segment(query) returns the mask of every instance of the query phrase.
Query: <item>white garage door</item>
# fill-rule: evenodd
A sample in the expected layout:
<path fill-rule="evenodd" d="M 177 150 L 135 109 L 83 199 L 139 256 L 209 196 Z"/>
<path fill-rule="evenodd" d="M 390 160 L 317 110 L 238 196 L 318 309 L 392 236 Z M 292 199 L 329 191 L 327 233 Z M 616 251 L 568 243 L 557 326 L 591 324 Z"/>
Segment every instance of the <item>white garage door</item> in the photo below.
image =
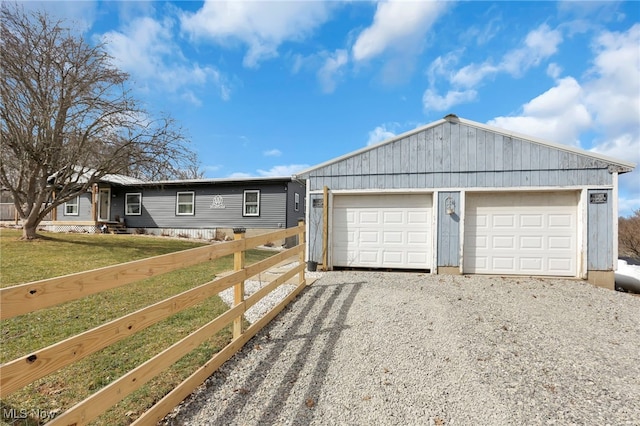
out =
<path fill-rule="evenodd" d="M 334 197 L 332 242 L 333 240 L 333 266 L 352 267 L 431 269 L 431 234 L 432 196 L 427 194 L 411 195 L 393 195 L 339 195 Z"/>
<path fill-rule="evenodd" d="M 554 193 L 494 193 L 468 194 L 466 201 L 464 248 L 464 273 L 569 276 L 577 276 L 577 212 L 578 194 L 574 192 Z"/>

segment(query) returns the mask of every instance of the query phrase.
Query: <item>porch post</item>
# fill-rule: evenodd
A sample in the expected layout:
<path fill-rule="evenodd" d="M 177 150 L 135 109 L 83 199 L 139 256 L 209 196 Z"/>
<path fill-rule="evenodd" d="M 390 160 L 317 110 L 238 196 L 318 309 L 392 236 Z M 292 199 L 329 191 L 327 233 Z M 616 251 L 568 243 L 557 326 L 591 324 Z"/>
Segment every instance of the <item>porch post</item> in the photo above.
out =
<path fill-rule="evenodd" d="M 234 285 L 234 307 L 244 302 L 244 280 L 242 280 Z M 234 271 L 239 271 L 243 269 L 245 265 L 245 255 L 244 246 L 238 251 L 234 252 Z M 234 319 L 233 328 L 233 338 L 236 339 L 242 335 L 242 315 Z M 234 236 L 234 240 L 241 240 L 245 238 L 245 228 L 233 228 Z"/>
<path fill-rule="evenodd" d="M 92 219 L 96 223 L 98 219 L 97 214 L 97 210 L 98 196 L 97 198 L 98 190 L 98 185 L 93 183 L 92 188 L 92 201 L 91 205 Z"/>

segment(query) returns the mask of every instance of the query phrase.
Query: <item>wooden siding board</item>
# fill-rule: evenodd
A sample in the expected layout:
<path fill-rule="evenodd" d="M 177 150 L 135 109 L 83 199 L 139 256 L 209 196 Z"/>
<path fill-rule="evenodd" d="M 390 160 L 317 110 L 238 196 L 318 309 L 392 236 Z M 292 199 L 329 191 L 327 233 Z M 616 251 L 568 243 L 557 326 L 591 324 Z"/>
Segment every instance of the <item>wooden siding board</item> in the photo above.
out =
<path fill-rule="evenodd" d="M 447 187 L 451 187 L 451 173 L 452 169 L 451 140 L 452 127 L 455 127 L 450 123 L 443 124 L 442 157 L 443 186 Z"/>
<path fill-rule="evenodd" d="M 471 172 L 476 170 L 477 152 L 477 133 L 475 128 L 469 127 L 467 136 L 468 140 L 469 154 L 467 164 L 467 171 Z M 475 173 L 467 173 L 467 185 L 470 187 L 476 186 L 477 180 Z"/>
<path fill-rule="evenodd" d="M 613 201 L 611 198 L 612 194 L 612 190 L 588 190 L 587 203 L 592 193 L 607 193 L 607 203 L 601 204 L 588 203 L 588 221 L 587 225 L 588 243 L 588 253 L 587 258 L 588 270 L 596 270 L 607 271 L 613 269 L 613 250 L 612 205 Z"/>
<path fill-rule="evenodd" d="M 437 258 L 438 266 L 459 266 L 459 247 L 460 219 L 459 215 L 460 199 L 460 192 L 440 192 L 438 195 L 438 221 L 439 225 L 438 230 L 438 249 Z M 456 207 L 456 213 L 449 215 L 446 212 L 446 198 L 452 197 Z"/>

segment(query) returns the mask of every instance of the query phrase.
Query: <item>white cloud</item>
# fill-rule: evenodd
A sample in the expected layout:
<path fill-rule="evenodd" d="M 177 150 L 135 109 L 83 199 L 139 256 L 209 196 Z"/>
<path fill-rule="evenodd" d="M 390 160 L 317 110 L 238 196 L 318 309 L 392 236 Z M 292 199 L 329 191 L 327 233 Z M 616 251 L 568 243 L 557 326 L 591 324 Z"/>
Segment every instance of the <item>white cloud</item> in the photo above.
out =
<path fill-rule="evenodd" d="M 247 178 L 254 177 L 256 176 L 248 173 L 240 172 L 236 172 L 229 175 L 228 178 Z"/>
<path fill-rule="evenodd" d="M 551 29 L 547 24 L 543 24 L 528 33 L 523 42 L 522 46 L 506 52 L 497 64 L 491 58 L 481 63 L 471 63 L 457 70 L 453 69 L 463 56 L 463 52 L 453 52 L 446 56 L 436 58 L 428 68 L 429 87 L 423 95 L 423 103 L 425 110 L 433 110 L 442 111 L 459 104 L 475 100 L 477 93 L 475 88 L 486 79 L 501 73 L 506 73 L 516 77 L 521 76 L 526 70 L 539 64 L 556 53 L 559 45 L 562 41 L 561 31 Z M 446 96 L 441 96 L 436 93 L 435 86 L 444 79 L 449 81 L 451 87 Z M 558 68 L 548 68 L 549 73 L 559 73 Z"/>
<path fill-rule="evenodd" d="M 282 153 L 280 150 L 276 149 L 272 149 L 263 152 L 263 155 L 269 157 L 278 157 L 282 155 Z"/>
<path fill-rule="evenodd" d="M 431 89 L 427 89 L 423 95 L 423 106 L 425 111 L 443 111 L 448 110 L 455 105 L 472 101 L 477 97 L 477 92 L 474 90 L 466 90 L 462 91 L 450 90 L 445 96 L 441 96 Z"/>
<path fill-rule="evenodd" d="M 264 60 L 278 56 L 278 47 L 286 41 L 302 41 L 317 28 L 329 19 L 330 11 L 336 5 L 331 2 L 282 2 L 260 1 L 251 2 L 241 1 L 222 2 L 218 1 L 206 1 L 201 9 L 194 13 L 184 13 L 181 18 L 182 30 L 196 37 L 208 38 L 219 44 L 231 47 L 240 43 L 248 47 L 243 63 L 248 67 L 254 67 Z"/>
<path fill-rule="evenodd" d="M 563 69 L 559 65 L 555 63 L 552 63 L 547 66 L 547 72 L 546 70 L 547 75 L 548 75 L 554 79 L 558 79 L 562 73 Z"/>
<path fill-rule="evenodd" d="M 144 84 L 148 90 L 160 89 L 171 92 L 177 92 L 184 91 L 181 96 L 185 99 L 197 105 L 201 103 L 198 97 L 188 87 L 196 86 L 200 87 L 204 86 L 209 82 L 213 83 L 219 91 L 219 96 L 225 100 L 229 99 L 230 89 L 221 73 L 216 68 L 208 66 L 202 67 L 198 64 L 193 64 L 185 58 L 179 46 L 173 41 L 173 22 L 170 18 L 166 18 L 162 21 L 157 21 L 150 17 L 143 17 L 132 20 L 122 31 L 111 31 L 102 35 L 101 39 L 106 42 L 106 50 L 114 58 L 114 62 L 117 67 L 131 74 L 134 79 L 140 84 Z"/>
<path fill-rule="evenodd" d="M 612 32 L 604 32 L 595 40 L 594 47 L 597 54 L 594 60 L 594 65 L 590 71 L 589 76 L 590 80 L 584 85 L 588 95 L 586 101 L 595 114 L 600 125 L 616 133 L 621 132 L 634 132 L 637 136 L 640 131 L 640 48 L 640 24 L 636 24 L 624 33 Z"/>
<path fill-rule="evenodd" d="M 377 8 L 372 25 L 364 30 L 358 37 L 352 48 L 353 58 L 357 61 L 363 61 L 371 59 L 389 50 L 396 50 L 414 49 L 423 42 L 425 35 L 434 23 L 444 12 L 447 6 L 446 2 L 416 1 L 418 2 L 389 1 L 378 3 Z"/>
<path fill-rule="evenodd" d="M 456 87 L 470 88 L 477 85 L 488 76 L 493 75 L 499 72 L 500 68 L 489 63 L 487 62 L 480 64 L 471 64 L 464 67 L 457 71 L 451 78 L 450 82 Z"/>
<path fill-rule="evenodd" d="M 563 40 L 560 31 L 550 29 L 547 24 L 542 24 L 541 26 L 527 34 L 523 47 L 508 52 L 503 58 L 498 68 L 514 76 L 518 76 L 531 67 L 539 65 L 541 61 L 555 54 L 558 50 L 558 46 Z"/>
<path fill-rule="evenodd" d="M 489 124 L 521 133 L 538 137 L 542 139 L 574 146 L 578 146 L 580 133 L 591 128 L 593 123 L 590 115 L 583 101 L 583 94 L 582 89 L 578 82 L 571 76 L 558 81 L 556 86 L 535 98 L 523 106 L 523 116 L 497 117 L 489 122 Z"/>
<path fill-rule="evenodd" d="M 371 131 L 369 131 L 368 135 L 367 146 L 369 146 L 396 136 L 396 132 L 387 128 L 388 124 L 384 124 L 377 127 Z M 390 125 L 393 128 L 397 128 L 397 122 Z"/>
<path fill-rule="evenodd" d="M 328 54 L 323 66 L 318 71 L 317 75 L 324 93 L 332 93 L 335 89 L 337 84 L 336 80 L 341 76 L 344 68 L 348 62 L 348 54 L 346 50 L 338 49 L 332 54 Z"/>
<path fill-rule="evenodd" d="M 300 171 L 309 168 L 310 166 L 306 164 L 292 164 L 290 165 L 281 165 L 275 166 L 268 170 L 262 170 L 260 169 L 257 171 L 260 176 L 267 177 L 280 177 L 291 176 Z"/>

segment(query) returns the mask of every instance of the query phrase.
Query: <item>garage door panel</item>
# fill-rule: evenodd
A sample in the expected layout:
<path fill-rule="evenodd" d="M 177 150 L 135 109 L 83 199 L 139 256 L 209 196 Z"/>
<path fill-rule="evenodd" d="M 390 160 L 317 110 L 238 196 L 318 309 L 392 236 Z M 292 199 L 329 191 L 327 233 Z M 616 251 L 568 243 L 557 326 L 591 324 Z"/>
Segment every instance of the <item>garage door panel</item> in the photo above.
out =
<path fill-rule="evenodd" d="M 357 240 L 359 244 L 379 244 L 380 242 L 380 237 L 379 232 L 375 231 L 365 231 L 361 230 L 359 233 Z"/>
<path fill-rule="evenodd" d="M 387 232 L 383 232 L 383 240 L 384 244 L 402 244 L 403 242 L 403 233 L 400 231 L 389 231 Z"/>
<path fill-rule="evenodd" d="M 404 253 L 400 251 L 385 250 L 383 254 L 382 259 L 385 265 L 390 267 L 393 266 L 397 266 L 402 264 L 404 259 Z"/>
<path fill-rule="evenodd" d="M 559 274 L 570 272 L 575 268 L 573 260 L 570 258 L 554 258 L 549 260 L 549 270 L 555 271 Z"/>
<path fill-rule="evenodd" d="M 555 249 L 566 250 L 573 249 L 573 240 L 569 237 L 550 237 L 548 241 L 549 241 L 548 247 L 550 250 Z"/>
<path fill-rule="evenodd" d="M 549 227 L 556 228 L 568 228 L 570 229 L 574 227 L 573 218 L 571 215 L 565 215 L 551 214 L 547 217 L 549 217 Z"/>
<path fill-rule="evenodd" d="M 513 236 L 497 236 L 499 237 L 494 237 L 492 243 L 492 247 L 495 249 L 514 249 L 515 247 L 515 237 Z"/>
<path fill-rule="evenodd" d="M 429 233 L 427 232 L 413 231 L 410 231 L 406 232 L 407 239 L 407 243 L 410 244 L 430 244 L 429 239 Z"/>
<path fill-rule="evenodd" d="M 465 222 L 464 264 L 463 268 L 466 273 L 496 273 L 577 276 L 577 239 L 576 232 L 578 196 L 574 191 L 563 193 L 517 193 L 469 194 L 466 201 Z"/>
<path fill-rule="evenodd" d="M 407 223 L 411 225 L 421 225 L 430 226 L 430 214 L 425 211 L 416 211 L 409 210 L 407 213 Z"/>
<path fill-rule="evenodd" d="M 520 228 L 530 228 L 538 230 L 542 228 L 544 223 L 543 215 L 540 214 L 536 215 L 522 214 L 524 215 L 520 215 Z"/>
<path fill-rule="evenodd" d="M 354 196 L 338 195 L 334 197 L 332 222 L 332 249 L 334 266 L 387 267 L 429 269 L 431 256 L 431 210 L 432 204 L 431 195 L 425 194 L 398 195 L 394 194 L 384 195 L 362 195 Z M 348 234 L 346 238 L 339 233 Z"/>
<path fill-rule="evenodd" d="M 381 224 L 379 212 L 375 211 L 359 211 L 357 217 L 358 223 L 364 225 L 377 224 Z"/>
<path fill-rule="evenodd" d="M 489 248 L 488 239 L 490 239 L 486 236 L 482 236 L 474 235 L 475 236 L 470 236 L 467 240 L 465 237 L 465 244 L 468 248 L 479 249 L 487 249 Z"/>
<path fill-rule="evenodd" d="M 507 257 L 493 256 L 492 261 L 492 267 L 494 270 L 498 270 L 502 271 L 507 272 L 515 271 L 515 259 L 512 257 Z"/>
<path fill-rule="evenodd" d="M 519 260 L 520 270 L 523 272 L 538 274 L 543 271 L 543 259 L 540 257 L 521 257 Z"/>
<path fill-rule="evenodd" d="M 428 253 L 422 252 L 408 252 L 407 255 L 407 262 L 410 264 L 427 264 L 429 261 L 428 257 Z"/>
<path fill-rule="evenodd" d="M 403 225 L 401 224 L 405 223 L 404 216 L 402 211 L 386 211 L 383 214 L 384 225 L 398 224 Z"/>
<path fill-rule="evenodd" d="M 533 249 L 543 249 L 543 238 L 540 236 L 524 236 L 519 239 L 520 243 L 519 248 L 524 250 Z"/>
<path fill-rule="evenodd" d="M 495 228 L 514 228 L 515 224 L 515 219 L 514 215 L 510 214 L 506 215 L 496 214 L 492 218 L 492 226 Z"/>

